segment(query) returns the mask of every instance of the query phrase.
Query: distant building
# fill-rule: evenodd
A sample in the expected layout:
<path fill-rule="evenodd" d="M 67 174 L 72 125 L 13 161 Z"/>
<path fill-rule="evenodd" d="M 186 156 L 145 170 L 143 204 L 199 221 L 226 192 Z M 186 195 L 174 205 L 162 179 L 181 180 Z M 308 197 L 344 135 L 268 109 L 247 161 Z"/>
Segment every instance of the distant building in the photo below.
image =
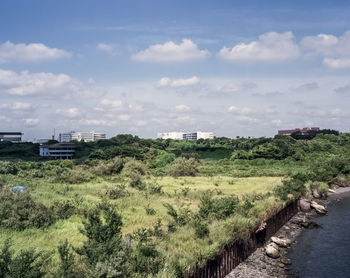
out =
<path fill-rule="evenodd" d="M 297 132 L 302 132 L 300 133 L 304 135 L 311 131 L 320 131 L 320 127 L 314 127 L 308 128 L 310 127 L 305 127 L 301 129 L 299 128 L 297 128 L 289 130 L 279 130 L 278 133 L 280 135 L 289 135 L 289 137 L 292 133 Z"/>
<path fill-rule="evenodd" d="M 16 143 L 18 142 L 22 142 L 22 135 L 24 135 L 20 132 L 0 132 L 0 141 L 4 141 Z"/>
<path fill-rule="evenodd" d="M 40 148 L 40 156 L 45 157 L 52 159 L 71 159 L 75 156 L 76 149 L 75 145 L 71 143 L 57 143 L 59 144 L 47 145 L 41 145 Z"/>
<path fill-rule="evenodd" d="M 64 143 L 62 142 L 80 141 L 91 142 L 95 141 L 102 140 L 106 139 L 106 134 L 102 133 L 98 133 L 93 131 L 89 132 L 80 132 L 70 131 L 72 132 L 64 133 L 60 133 L 59 136 L 59 142 Z"/>
<path fill-rule="evenodd" d="M 199 131 L 195 132 L 174 132 L 158 133 L 157 136 L 158 138 L 165 139 L 184 140 L 189 140 L 208 139 L 212 139 L 215 137 L 214 136 L 213 132 L 204 132 Z"/>

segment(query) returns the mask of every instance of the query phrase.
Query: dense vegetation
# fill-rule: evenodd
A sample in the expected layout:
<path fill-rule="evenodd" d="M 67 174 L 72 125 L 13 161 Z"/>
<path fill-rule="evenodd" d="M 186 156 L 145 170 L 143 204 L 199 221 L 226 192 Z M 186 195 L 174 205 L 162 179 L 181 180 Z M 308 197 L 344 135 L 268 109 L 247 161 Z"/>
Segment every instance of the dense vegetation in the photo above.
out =
<path fill-rule="evenodd" d="M 195 266 L 214 255 L 226 244 L 238 238 L 243 238 L 291 199 L 310 194 L 310 190 L 317 188 L 324 195 L 333 183 L 350 183 L 350 134 L 341 134 L 329 131 L 306 137 L 276 136 L 272 138 L 237 139 L 219 138 L 211 140 L 185 141 L 141 139 L 130 135 L 119 135 L 109 140 L 92 143 L 77 143 L 77 157 L 73 160 L 49 161 L 25 161 L 35 154 L 29 150 L 38 149 L 34 144 L 0 144 L 0 154 L 8 161 L 0 161 L 0 273 L 0 277 L 181 277 Z M 26 187 L 25 192 L 11 191 L 18 184 Z"/>

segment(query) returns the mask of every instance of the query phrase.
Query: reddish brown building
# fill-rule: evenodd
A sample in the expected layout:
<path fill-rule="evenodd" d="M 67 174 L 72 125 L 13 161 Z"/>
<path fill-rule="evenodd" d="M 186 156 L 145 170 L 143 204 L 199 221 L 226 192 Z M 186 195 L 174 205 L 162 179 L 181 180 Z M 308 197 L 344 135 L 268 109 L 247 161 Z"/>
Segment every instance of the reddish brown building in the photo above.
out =
<path fill-rule="evenodd" d="M 308 128 L 310 127 L 305 127 L 301 129 L 299 128 L 297 128 L 289 130 L 279 130 L 278 133 L 280 135 L 290 135 L 295 132 L 301 132 L 302 135 L 306 134 L 310 131 L 318 131 L 321 129 L 318 127 L 314 127 Z"/>

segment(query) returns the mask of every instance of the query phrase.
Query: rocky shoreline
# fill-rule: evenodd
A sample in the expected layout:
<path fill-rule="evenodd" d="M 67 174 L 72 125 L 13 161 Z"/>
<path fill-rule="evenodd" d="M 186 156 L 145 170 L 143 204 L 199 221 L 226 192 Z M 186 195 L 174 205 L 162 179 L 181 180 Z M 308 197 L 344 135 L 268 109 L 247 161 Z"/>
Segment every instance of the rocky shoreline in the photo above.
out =
<path fill-rule="evenodd" d="M 327 199 L 319 199 L 315 198 L 311 200 L 302 199 L 300 203 L 300 211 L 287 222 L 263 247 L 259 248 L 248 258 L 234 269 L 226 278 L 260 278 L 277 277 L 282 278 L 293 277 L 292 273 L 289 273 L 292 262 L 287 256 L 289 250 L 295 243 L 299 234 L 301 233 L 303 229 L 311 229 L 320 227 L 313 219 L 318 215 L 323 215 L 327 212 L 325 208 L 328 203 L 338 200 L 350 193 L 350 187 L 341 187 L 330 191 Z"/>

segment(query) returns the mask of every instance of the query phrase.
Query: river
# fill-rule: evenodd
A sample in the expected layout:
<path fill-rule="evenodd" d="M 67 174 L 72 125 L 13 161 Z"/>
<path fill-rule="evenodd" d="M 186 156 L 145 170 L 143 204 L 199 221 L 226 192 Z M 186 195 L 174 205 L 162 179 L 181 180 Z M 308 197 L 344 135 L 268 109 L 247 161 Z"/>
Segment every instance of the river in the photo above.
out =
<path fill-rule="evenodd" d="M 340 201 L 334 201 L 328 205 L 328 215 L 317 217 L 313 220 L 321 225 L 321 228 L 308 230 L 304 230 L 297 239 L 297 242 L 290 251 L 289 256 L 293 263 L 291 267 L 291 276 L 303 278 L 321 278 L 325 277 L 340 278 L 350 277 L 350 195 L 346 194 Z"/>

